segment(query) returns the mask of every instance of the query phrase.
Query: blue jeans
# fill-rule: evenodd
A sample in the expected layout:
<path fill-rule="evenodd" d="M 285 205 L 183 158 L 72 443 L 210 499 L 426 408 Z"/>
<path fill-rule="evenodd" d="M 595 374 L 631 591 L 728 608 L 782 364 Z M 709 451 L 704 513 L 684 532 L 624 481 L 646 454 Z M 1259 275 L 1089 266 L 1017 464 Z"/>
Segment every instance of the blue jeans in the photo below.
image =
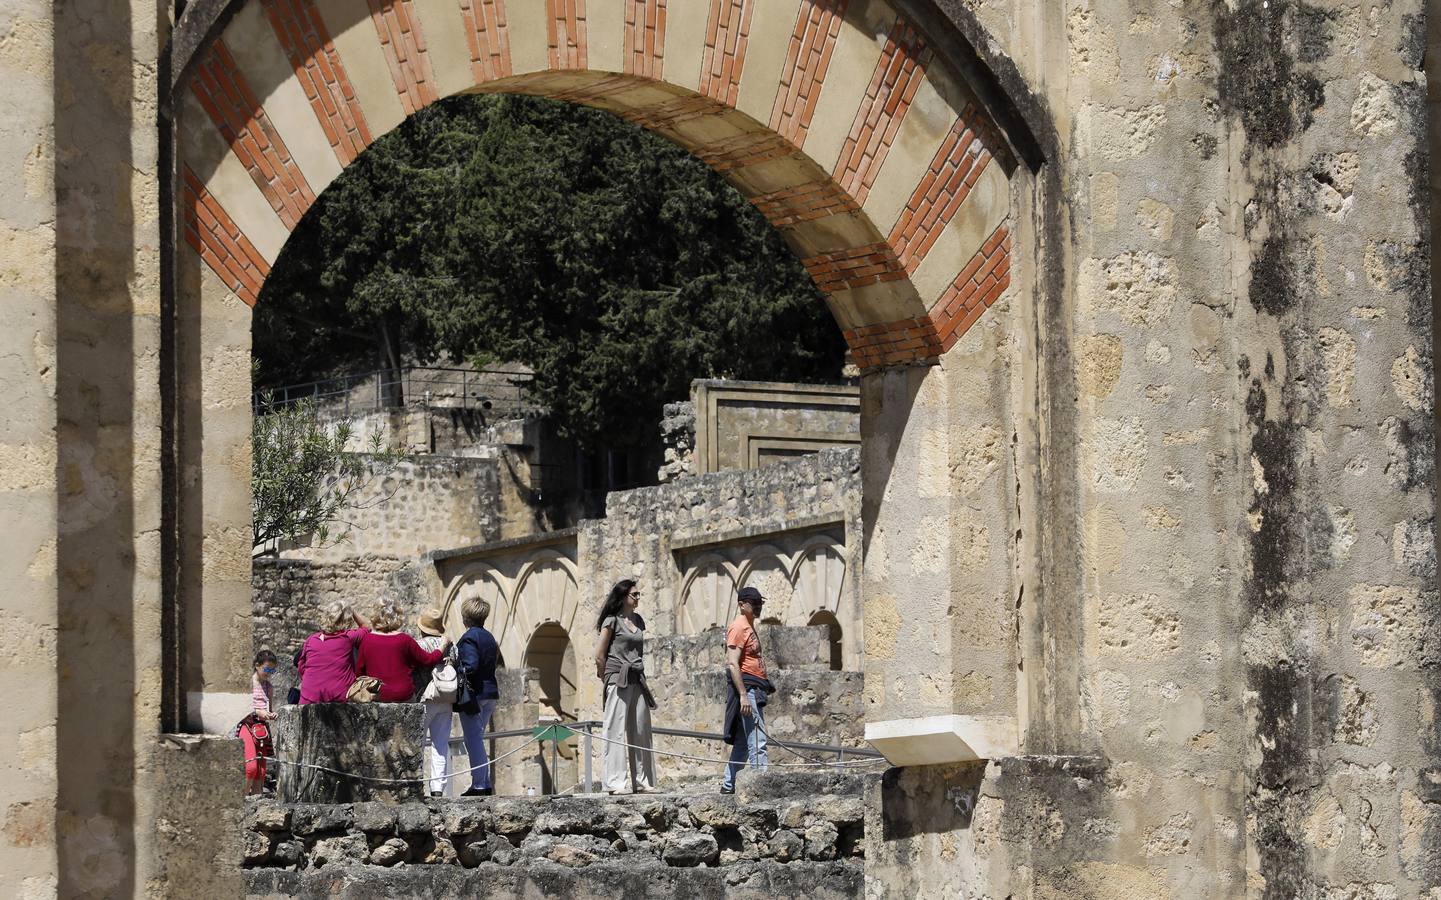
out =
<path fill-rule="evenodd" d="M 746 691 L 753 710 L 753 716 L 740 715 L 745 740 L 738 739 L 732 746 L 730 757 L 723 780 L 723 788 L 733 789 L 737 772 L 747 764 L 761 770 L 766 770 L 768 763 L 766 731 L 761 706 L 758 699 L 765 692 L 755 688 L 751 688 Z"/>
<path fill-rule="evenodd" d="M 479 700 L 479 710 L 474 714 L 458 713 L 462 729 L 470 767 L 480 766 L 488 762 L 486 743 L 486 734 L 489 722 L 496 703 L 495 699 Z M 471 787 L 477 789 L 490 788 L 493 784 L 491 765 L 471 771 Z"/>

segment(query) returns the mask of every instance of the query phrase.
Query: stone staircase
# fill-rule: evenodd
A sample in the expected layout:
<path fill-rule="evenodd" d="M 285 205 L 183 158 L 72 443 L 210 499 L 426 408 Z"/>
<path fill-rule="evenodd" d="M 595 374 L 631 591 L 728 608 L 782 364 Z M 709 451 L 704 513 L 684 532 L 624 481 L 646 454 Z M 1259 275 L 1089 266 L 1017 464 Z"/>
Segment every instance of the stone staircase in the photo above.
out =
<path fill-rule="evenodd" d="M 267 798 L 247 803 L 243 835 L 247 887 L 250 898 L 294 897 L 427 898 L 446 896 L 608 898 L 860 898 L 864 891 L 864 813 L 861 796 L 864 775 L 824 773 L 742 772 L 734 797 L 708 793 L 605 796 L 492 798 L 339 804 L 284 804 Z"/>

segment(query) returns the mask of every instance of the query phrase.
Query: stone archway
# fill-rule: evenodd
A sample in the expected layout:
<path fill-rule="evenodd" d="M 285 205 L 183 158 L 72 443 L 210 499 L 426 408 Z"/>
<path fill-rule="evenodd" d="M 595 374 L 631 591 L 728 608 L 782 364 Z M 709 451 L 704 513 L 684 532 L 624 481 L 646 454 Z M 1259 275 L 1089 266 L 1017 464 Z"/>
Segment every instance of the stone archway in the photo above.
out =
<path fill-rule="evenodd" d="M 546 622 L 538 626 L 527 642 L 523 665 L 537 670 L 540 692 L 539 700 L 543 714 L 565 721 L 577 721 L 577 688 L 578 678 L 575 649 L 569 632 L 556 622 Z"/>
<path fill-rule="evenodd" d="M 1029 135 L 1015 151 L 992 121 L 1020 121 L 967 79 L 980 71 L 954 34 L 934 41 L 901 10 L 909 0 L 715 0 L 680 4 L 672 0 L 345 0 L 213 0 L 215 28 L 193 54 L 173 93 L 176 184 L 176 411 L 177 456 L 192 476 L 178 489 L 180 588 L 185 674 L 176 689 L 189 700 L 191 728 L 223 727 L 248 700 L 234 676 L 248 643 L 243 626 L 250 590 L 241 542 L 248 530 L 249 310 L 283 244 L 319 192 L 374 139 L 441 97 L 463 92 L 512 92 L 540 95 L 604 109 L 677 142 L 722 174 L 778 229 L 813 276 L 862 371 L 866 553 L 896 543 L 895 565 L 867 568 L 865 654 L 879 691 L 894 699 L 870 707 L 893 718 L 966 710 L 971 701 L 952 686 L 979 663 L 996 686 L 976 711 L 1015 716 L 1015 648 L 992 645 L 960 662 L 953 617 L 994 620 L 1013 607 L 1004 548 L 997 547 L 984 591 L 961 592 L 944 560 L 961 510 L 950 502 L 951 486 L 974 457 L 984 468 L 965 475 L 968 491 L 984 481 L 983 504 L 1004 519 L 1017 509 L 995 472 L 992 434 L 974 423 L 1007 418 L 1010 376 L 978 392 L 1007 352 L 1007 328 L 1029 328 L 1025 316 L 990 329 L 975 329 L 985 311 L 1013 295 L 1015 251 L 1036 252 L 1027 219 L 1029 171 L 1017 164 L 1018 153 L 1036 163 Z M 522 658 L 518 638 L 501 637 L 507 659 Z M 985 607 L 971 617 L 941 597 Z M 899 640 L 924 652 L 896 652 Z"/>
<path fill-rule="evenodd" d="M 438 98 L 461 92 L 513 92 L 547 96 L 606 109 L 675 141 L 726 176 L 782 232 L 824 292 L 859 364 L 879 366 L 936 357 L 950 347 L 1010 283 L 1009 174 L 1016 164 L 969 87 L 943 64 L 914 25 L 883 2 L 788 0 L 670 4 L 663 0 L 423 1 L 252 0 L 237 5 L 224 29 L 197 55 L 177 106 L 184 239 L 232 294 L 251 305 L 280 248 L 316 197 L 370 142 Z"/>

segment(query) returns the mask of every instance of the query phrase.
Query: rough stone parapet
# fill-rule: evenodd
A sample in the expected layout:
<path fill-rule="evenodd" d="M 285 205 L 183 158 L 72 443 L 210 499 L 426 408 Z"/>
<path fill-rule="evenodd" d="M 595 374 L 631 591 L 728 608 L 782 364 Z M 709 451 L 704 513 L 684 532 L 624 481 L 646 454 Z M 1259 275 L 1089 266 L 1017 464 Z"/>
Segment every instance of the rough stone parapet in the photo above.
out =
<path fill-rule="evenodd" d="M 539 859 L 527 867 L 505 867 L 486 862 L 473 869 L 454 866 L 399 866 L 391 869 L 368 866 L 329 867 L 319 870 L 258 869 L 247 872 L 248 898 L 292 897 L 307 900 L 339 896 L 404 900 L 431 900 L 436 897 L 485 897 L 494 900 L 563 896 L 569 900 L 609 900 L 618 897 L 676 898 L 725 898 L 729 900 L 802 900 L 845 900 L 864 896 L 864 867 L 856 860 L 781 863 L 768 860 L 718 868 L 675 868 L 658 864 L 638 866 L 623 862 L 603 862 L 577 869 Z"/>
<path fill-rule="evenodd" d="M 307 636 L 316 630 L 323 606 L 334 600 L 346 600 L 363 611 L 394 591 L 394 583 L 406 565 L 408 559 L 392 556 L 360 555 L 338 562 L 263 557 L 253 560 L 251 568 L 252 602 L 251 628 L 254 650 L 269 649 L 278 657 L 278 669 L 271 679 L 276 704 L 283 702 L 289 690 L 300 683 L 293 659 Z"/>
<path fill-rule="evenodd" d="M 322 871 L 329 886 L 338 878 L 356 883 L 398 886 L 397 897 L 410 890 L 487 886 L 487 896 L 520 896 L 527 882 L 557 880 L 580 889 L 576 897 L 609 884 L 608 896 L 658 896 L 651 890 L 625 891 L 630 878 L 675 885 L 675 896 L 711 895 L 719 888 L 758 892 L 772 888 L 782 896 L 861 896 L 865 814 L 860 795 L 863 779 L 854 775 L 741 774 L 736 796 L 631 795 L 616 797 L 427 799 L 401 803 L 289 804 L 267 798 L 248 802 L 244 823 L 244 861 L 251 895 L 309 896 Z M 673 870 L 715 869 L 731 874 L 681 878 Z M 468 877 L 433 874 L 437 870 L 476 870 Z M 394 877 L 376 876 L 374 870 L 399 869 Z M 598 872 L 578 876 L 572 871 L 593 868 Z"/>

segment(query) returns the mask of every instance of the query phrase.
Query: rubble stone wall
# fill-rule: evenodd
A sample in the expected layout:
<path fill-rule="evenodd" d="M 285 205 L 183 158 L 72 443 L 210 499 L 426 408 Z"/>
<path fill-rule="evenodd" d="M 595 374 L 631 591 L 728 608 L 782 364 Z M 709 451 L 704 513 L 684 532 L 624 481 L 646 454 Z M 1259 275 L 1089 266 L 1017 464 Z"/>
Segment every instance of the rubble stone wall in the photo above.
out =
<path fill-rule="evenodd" d="M 401 456 L 391 464 L 366 457 L 368 476 L 350 498 L 341 520 L 332 529 L 335 539 L 326 545 L 285 547 L 284 557 L 335 561 L 360 555 L 417 556 L 437 549 L 491 541 L 501 537 L 503 512 L 502 465 L 499 459 L 430 455 Z"/>
<path fill-rule="evenodd" d="M 484 798 L 392 804 L 376 802 L 331 805 L 283 804 L 268 800 L 248 805 L 244 825 L 244 866 L 251 896 L 309 896 L 315 885 L 385 885 L 386 896 L 409 896 L 428 887 L 485 887 L 487 896 L 519 896 L 528 879 L 567 885 L 565 896 L 586 896 L 598 879 L 611 879 L 609 896 L 618 896 L 633 879 L 643 886 L 636 896 L 696 896 L 682 892 L 715 883 L 703 876 L 693 882 L 673 870 L 727 873 L 720 881 L 749 897 L 768 887 L 787 897 L 860 897 L 864 847 L 865 815 L 856 778 L 810 778 L 806 794 L 778 792 L 765 787 L 788 779 L 741 778 L 737 796 L 656 796 L 519 799 Z"/>

